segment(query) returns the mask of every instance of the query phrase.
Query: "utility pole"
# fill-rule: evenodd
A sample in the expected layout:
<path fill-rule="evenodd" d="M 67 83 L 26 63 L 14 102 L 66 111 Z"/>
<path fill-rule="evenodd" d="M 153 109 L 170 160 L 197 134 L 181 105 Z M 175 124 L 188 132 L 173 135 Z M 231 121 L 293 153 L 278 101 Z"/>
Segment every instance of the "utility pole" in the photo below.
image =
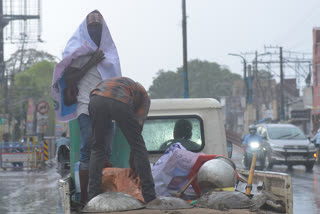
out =
<path fill-rule="evenodd" d="M 186 11 L 186 0 L 182 0 L 182 25 L 183 43 L 183 67 L 184 85 L 184 98 L 189 98 L 189 91 L 188 78 L 188 74 L 187 55 L 187 30 Z"/>
<path fill-rule="evenodd" d="M 256 109 L 256 121 L 260 120 L 259 119 L 260 112 L 259 107 L 260 109 L 259 100 L 260 99 L 257 99 L 260 94 L 260 92 L 258 96 L 258 81 L 259 81 L 258 78 L 258 53 L 259 52 L 255 51 L 255 65 L 254 74 L 255 90 L 256 88 L 255 95 L 255 100 L 254 98 Z"/>
<path fill-rule="evenodd" d="M 280 120 L 284 120 L 284 96 L 283 79 L 284 79 L 283 72 L 283 62 L 282 47 L 280 47 Z"/>
<path fill-rule="evenodd" d="M 247 70 L 248 68 L 247 77 L 247 84 L 248 88 L 247 89 L 248 101 L 246 105 L 246 109 L 245 116 L 246 118 L 244 124 L 245 124 L 244 129 L 244 133 L 248 133 L 248 126 L 254 122 L 256 120 L 254 112 L 254 108 L 252 102 L 252 95 L 253 95 L 252 91 L 253 85 L 252 86 L 253 80 L 253 75 L 251 71 L 251 66 L 249 63 Z"/>
<path fill-rule="evenodd" d="M 258 53 L 259 52 L 255 51 L 255 64 L 254 75 L 254 79 L 257 79 L 258 71 Z"/>
<path fill-rule="evenodd" d="M 4 86 L 5 82 L 4 73 L 4 51 L 3 44 L 4 46 L 3 37 L 3 31 L 4 27 L 8 24 L 3 18 L 3 5 L 2 0 L 0 0 L 0 80 L 1 86 Z M 3 88 L 4 90 L 4 87 Z"/>

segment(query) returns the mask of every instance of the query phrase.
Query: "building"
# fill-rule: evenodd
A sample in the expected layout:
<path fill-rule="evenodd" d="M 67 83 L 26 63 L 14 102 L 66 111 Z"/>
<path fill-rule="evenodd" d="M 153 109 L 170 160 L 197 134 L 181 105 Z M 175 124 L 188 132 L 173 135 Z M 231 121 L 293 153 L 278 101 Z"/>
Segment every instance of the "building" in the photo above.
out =
<path fill-rule="evenodd" d="M 316 27 L 314 28 L 313 29 L 313 101 L 312 118 L 313 132 L 315 132 L 320 126 L 320 122 L 319 124 L 320 118 L 320 27 Z"/>

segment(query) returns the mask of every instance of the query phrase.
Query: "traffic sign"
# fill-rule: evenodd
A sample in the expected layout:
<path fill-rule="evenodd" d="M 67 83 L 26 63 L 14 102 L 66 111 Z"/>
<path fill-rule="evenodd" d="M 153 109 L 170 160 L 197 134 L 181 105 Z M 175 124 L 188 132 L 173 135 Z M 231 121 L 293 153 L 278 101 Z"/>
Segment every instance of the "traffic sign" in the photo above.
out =
<path fill-rule="evenodd" d="M 37 112 L 38 112 L 43 115 L 44 114 L 46 114 L 49 110 L 49 104 L 45 101 L 41 101 L 37 104 L 36 108 Z"/>

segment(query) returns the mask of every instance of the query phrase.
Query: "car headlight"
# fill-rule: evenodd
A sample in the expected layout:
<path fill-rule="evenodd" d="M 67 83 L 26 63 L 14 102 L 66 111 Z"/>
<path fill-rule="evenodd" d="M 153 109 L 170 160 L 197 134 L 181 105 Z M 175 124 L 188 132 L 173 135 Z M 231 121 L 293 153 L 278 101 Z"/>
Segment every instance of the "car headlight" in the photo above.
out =
<path fill-rule="evenodd" d="M 260 147 L 260 143 L 258 142 L 250 142 L 249 145 L 251 148 L 255 149 Z"/>

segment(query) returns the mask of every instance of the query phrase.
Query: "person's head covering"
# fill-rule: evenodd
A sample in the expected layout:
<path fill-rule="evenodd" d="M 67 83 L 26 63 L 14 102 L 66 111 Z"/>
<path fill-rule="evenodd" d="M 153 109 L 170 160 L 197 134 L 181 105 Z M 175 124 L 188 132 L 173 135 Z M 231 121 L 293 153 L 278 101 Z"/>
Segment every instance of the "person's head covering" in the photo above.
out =
<path fill-rule="evenodd" d="M 98 48 L 104 52 L 105 59 L 97 65 L 97 69 L 103 80 L 115 77 L 121 76 L 121 72 L 119 58 L 117 50 L 105 21 L 99 11 L 95 10 L 88 14 L 76 31 L 67 43 L 63 53 L 63 60 L 55 66 L 52 84 L 52 95 L 55 105 L 56 117 L 58 121 L 66 122 L 76 118 L 77 103 L 70 106 L 65 106 L 63 102 L 63 91 L 65 87 L 64 72 L 66 67 L 68 67 L 72 61 L 80 56 L 96 51 Z M 90 26 L 100 22 L 101 22 L 101 33 L 99 33 L 99 29 L 94 27 L 90 27 L 88 32 L 88 22 Z"/>
<path fill-rule="evenodd" d="M 86 19 L 87 23 L 87 27 L 88 33 L 90 37 L 94 42 L 97 46 L 101 46 L 100 45 L 102 30 L 103 18 L 99 11 L 95 10 L 87 15 Z"/>
<path fill-rule="evenodd" d="M 87 15 L 86 19 L 87 21 L 87 25 L 94 24 L 96 23 L 103 24 L 103 17 L 99 11 L 97 10 L 95 10 L 93 11 Z"/>
<path fill-rule="evenodd" d="M 87 21 L 88 17 L 96 17 L 94 18 L 89 18 L 90 20 L 89 25 L 98 21 L 102 21 L 102 27 L 100 45 L 99 49 L 103 51 L 105 55 L 105 59 L 98 65 L 98 70 L 101 75 L 103 80 L 113 77 L 121 76 L 121 72 L 119 58 L 116 47 L 114 43 L 108 28 L 105 21 L 99 11 L 95 10 L 88 14 L 84 21 L 80 25 L 76 31 L 67 43 L 67 44 L 63 53 L 63 58 L 67 57 L 71 55 L 78 49 L 81 47 L 87 47 L 93 51 L 95 51 L 98 47 L 90 36 L 88 30 L 88 26 Z"/>

